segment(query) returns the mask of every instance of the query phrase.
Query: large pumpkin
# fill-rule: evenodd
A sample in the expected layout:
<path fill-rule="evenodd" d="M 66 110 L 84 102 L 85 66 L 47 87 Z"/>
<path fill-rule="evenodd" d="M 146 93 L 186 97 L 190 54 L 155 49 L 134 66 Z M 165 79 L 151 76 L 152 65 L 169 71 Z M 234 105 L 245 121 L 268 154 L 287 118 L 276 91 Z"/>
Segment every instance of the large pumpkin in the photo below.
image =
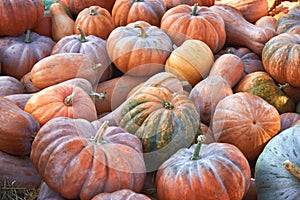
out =
<path fill-rule="evenodd" d="M 268 141 L 280 131 L 280 116 L 276 108 L 268 103 L 260 97 L 244 92 L 239 92 L 228 96 L 223 99 L 217 104 L 212 120 L 212 129 L 214 138 L 219 142 L 231 143 L 239 148 L 244 154 L 248 160 L 255 160 L 261 152 Z"/>
<path fill-rule="evenodd" d="M 240 200 L 248 190 L 250 183 L 250 167 L 245 157 L 240 150 L 231 144 L 221 143 L 212 143 L 207 145 L 198 143 L 193 145 L 189 148 L 182 148 L 160 166 L 156 175 L 156 181 L 158 197 L 159 199 L 170 200 L 175 200 L 179 199 L 184 200 L 195 200 L 199 199 L 212 200 L 218 199 L 227 200 Z"/>
<path fill-rule="evenodd" d="M 300 163 L 299 154 L 300 134 L 299 136 L 300 128 L 300 124 L 285 130 L 270 140 L 258 158 L 256 164 L 255 168 L 256 188 L 258 196 L 258 199 L 264 199 L 269 200 L 273 199 L 284 200 L 294 200 L 299 199 L 300 193 Z"/>
<path fill-rule="evenodd" d="M 42 180 L 46 182 L 50 189 L 68 199 L 74 199 L 79 198 L 83 200 L 91 199 L 97 194 L 104 192 L 111 192 L 122 189 L 130 189 L 136 192 L 141 191 L 145 177 L 145 164 L 143 158 L 141 142 L 137 137 L 129 133 L 118 127 L 108 126 L 108 123 L 91 123 L 82 119 L 73 119 L 61 117 L 50 121 L 40 129 L 32 145 L 31 158 L 34 166 L 40 174 Z"/>
<path fill-rule="evenodd" d="M 209 8 L 205 6 L 199 6 L 196 4 L 192 6 L 186 4 L 182 4 L 172 8 L 165 12 L 161 20 L 161 27 L 170 37 L 175 44 L 179 47 L 186 39 L 195 39 L 200 40 L 208 45 L 214 54 L 222 48 L 225 43 L 226 37 L 225 29 L 225 25 L 222 17 L 217 14 Z"/>
<path fill-rule="evenodd" d="M 159 165 L 179 149 L 183 147 L 188 147 L 194 139 L 199 127 L 200 121 L 199 115 L 196 110 L 195 106 L 191 100 L 186 95 L 173 92 L 169 89 L 165 87 L 144 86 L 135 93 L 122 105 L 121 118 L 118 125 L 131 133 L 139 137 L 142 142 L 146 165 L 148 170 L 153 171 L 157 169 Z"/>
<path fill-rule="evenodd" d="M 167 9 L 169 9 L 176 6 L 183 4 L 186 4 L 191 6 L 197 4 L 200 6 L 206 6 L 208 7 L 214 5 L 215 1 L 216 0 L 163 0 L 165 4 Z"/>
<path fill-rule="evenodd" d="M 149 76 L 154 74 L 163 70 L 165 62 L 172 50 L 172 42 L 168 35 L 159 28 L 157 26 L 153 26 L 146 22 L 142 21 L 131 23 L 125 26 L 118 27 L 112 31 L 107 40 L 107 48 L 108 54 L 111 60 L 120 71 L 124 73 L 135 76 Z"/>
<path fill-rule="evenodd" d="M 300 43 L 299 45 L 300 38 L 300 34 L 282 33 L 270 39 L 265 45 L 263 49 L 262 55 L 262 59 L 263 65 L 265 69 L 271 76 L 277 82 L 281 84 L 287 83 L 295 87 L 300 87 Z"/>
<path fill-rule="evenodd" d="M 1 0 L 0 3 L 0 36 L 8 35 L 9 36 L 16 36 L 21 34 L 25 32 L 26 30 L 34 28 L 38 24 L 42 18 L 44 14 L 44 8 L 43 4 L 41 0 Z"/>

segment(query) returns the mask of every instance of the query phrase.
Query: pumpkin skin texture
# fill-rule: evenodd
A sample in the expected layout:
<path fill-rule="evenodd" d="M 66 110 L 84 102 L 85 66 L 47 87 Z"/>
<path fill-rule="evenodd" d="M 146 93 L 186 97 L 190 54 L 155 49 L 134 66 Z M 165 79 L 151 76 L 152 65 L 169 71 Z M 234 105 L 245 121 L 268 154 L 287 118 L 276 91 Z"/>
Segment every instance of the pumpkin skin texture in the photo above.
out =
<path fill-rule="evenodd" d="M 39 189 L 38 199 L 49 200 L 65 200 L 65 198 L 64 198 L 59 194 L 55 192 L 54 192 L 49 188 L 45 182 L 42 182 Z"/>
<path fill-rule="evenodd" d="M 42 18 L 44 14 L 44 8 L 43 4 L 41 0 L 2 0 L 0 3 L 0 19 L 1 17 L 0 26 L 0 37 L 5 35 L 10 36 L 17 36 L 25 32 L 26 30 L 31 29 L 37 25 Z"/>
<path fill-rule="evenodd" d="M 27 102 L 25 106 L 24 110 L 34 116 L 41 125 L 43 125 L 51 119 L 59 117 L 80 118 L 85 119 L 89 121 L 93 121 L 97 119 L 96 109 L 94 104 L 92 100 L 88 94 L 81 88 L 73 85 L 65 84 L 58 84 L 46 88 L 34 94 Z"/>
<path fill-rule="evenodd" d="M 38 188 L 41 182 L 41 179 L 38 173 L 35 169 L 29 157 L 30 156 L 17 156 L 5 153 L 6 152 L 0 151 L 0 185 L 1 189 L 9 186 L 5 185 L 5 183 L 15 183 L 12 185 L 16 188 L 20 187 L 21 188 L 34 189 Z"/>
<path fill-rule="evenodd" d="M 284 113 L 280 115 L 280 119 L 281 127 L 280 132 L 284 131 L 286 129 L 290 128 L 294 122 L 295 122 L 300 119 L 300 114 L 298 113 L 290 112 L 286 112 L 288 113 Z"/>
<path fill-rule="evenodd" d="M 299 43 L 300 39 L 300 35 L 296 34 L 282 33 L 272 38 L 268 41 L 263 49 L 262 55 L 262 59 L 263 65 L 265 69 L 271 76 L 275 81 L 281 84 L 287 83 L 295 87 L 300 87 L 300 55 L 299 57 L 300 51 L 300 45 Z"/>
<path fill-rule="evenodd" d="M 200 6 L 206 6 L 208 7 L 214 5 L 215 1 L 216 0 L 163 0 L 166 6 L 167 10 L 174 7 L 179 5 L 182 4 L 186 4 L 191 6 L 196 4 L 196 3 Z"/>
<path fill-rule="evenodd" d="M 299 149 L 300 139 L 299 134 L 300 128 L 300 124 L 285 130 L 270 140 L 258 158 L 255 166 L 256 188 L 258 196 L 258 199 L 275 199 L 282 200 L 280 199 L 290 200 L 299 199 L 300 191 L 300 181 L 287 170 L 283 165 L 284 161 L 288 160 L 295 164 L 296 166 L 300 167 L 299 153 L 300 155 Z"/>
<path fill-rule="evenodd" d="M 10 76 L 3 76 L 1 74 L 0 79 L 0 96 L 3 96 L 15 94 L 21 94 L 25 93 L 25 92 L 24 88 L 22 84 L 19 80 L 14 77 Z"/>
<path fill-rule="evenodd" d="M 38 88 L 34 86 L 31 80 L 30 74 L 32 73 L 30 72 L 27 73 L 23 76 L 22 77 L 20 80 L 20 81 L 22 84 L 24 88 L 26 93 L 34 93 L 41 90 L 41 89 Z"/>
<path fill-rule="evenodd" d="M 199 82 L 205 78 L 206 78 L 213 64 L 214 60 L 213 53 L 209 47 L 203 42 L 199 40 L 194 40 L 186 40 L 183 44 L 172 51 L 165 64 L 165 71 L 175 74 L 180 80 L 184 80 L 188 81 L 191 86 L 195 86 Z"/>
<path fill-rule="evenodd" d="M 179 149 L 190 145 L 194 139 L 200 123 L 199 115 L 196 110 L 195 106 L 191 100 L 185 95 L 174 92 L 164 87 L 157 87 L 150 86 L 146 87 L 143 87 L 134 94 L 122 105 L 121 118 L 118 125 L 142 140 L 144 156 L 148 172 L 149 171 L 155 171 L 160 165 L 164 161 Z"/>
<path fill-rule="evenodd" d="M 129 75 L 136 76 L 149 76 L 159 72 L 163 70 L 165 62 L 172 50 L 172 42 L 168 35 L 159 28 L 155 26 L 151 26 L 148 22 L 139 21 L 137 22 L 131 23 L 125 26 L 118 27 L 112 31 L 107 40 L 107 49 L 110 59 L 114 64 L 120 71 Z"/>
<path fill-rule="evenodd" d="M 294 7 L 286 14 L 285 14 L 278 18 L 277 23 L 276 30 L 278 34 L 285 33 L 287 33 L 300 34 L 300 5 Z"/>
<path fill-rule="evenodd" d="M 112 17 L 116 26 L 117 27 L 121 26 L 125 26 L 130 23 L 132 23 L 138 21 L 143 21 L 147 22 L 152 25 L 157 26 L 159 27 L 160 25 L 161 18 L 165 11 L 166 11 L 166 7 L 164 1 L 162 0 L 116 0 L 112 10 Z"/>
<path fill-rule="evenodd" d="M 130 200 L 150 200 L 152 199 L 143 194 L 140 194 L 128 189 L 123 189 L 110 193 L 102 193 L 97 195 L 92 198 L 92 200 L 111 200 L 115 199 Z"/>
<path fill-rule="evenodd" d="M 145 164 L 143 158 L 141 142 L 137 137 L 125 131 L 119 127 L 108 126 L 106 129 L 98 129 L 104 127 L 100 127 L 82 119 L 73 119 L 62 117 L 53 119 L 43 126 L 38 133 L 33 143 L 31 154 L 31 159 L 35 167 L 39 173 L 43 181 L 46 182 L 50 189 L 68 199 L 74 199 L 79 198 L 83 200 L 92 199 L 92 197 L 100 193 L 107 192 L 111 192 L 122 189 L 130 189 L 138 193 L 142 188 L 145 177 Z M 95 139 L 98 130 L 101 135 Z"/>
<path fill-rule="evenodd" d="M 219 142 L 224 142 L 232 144 L 238 147 L 244 154 L 249 161 L 256 159 L 261 152 L 268 141 L 280 131 L 280 116 L 276 108 L 271 105 L 261 98 L 252 94 L 244 92 L 239 92 L 234 94 L 230 95 L 219 101 L 216 107 L 212 120 L 212 130 L 214 138 Z"/>
<path fill-rule="evenodd" d="M 115 27 L 115 24 L 111 15 L 106 9 L 99 6 L 91 6 L 88 8 L 86 8 L 80 12 L 76 18 L 74 28 L 74 32 L 78 34 L 80 32 L 79 31 L 76 26 L 80 26 L 87 36 L 88 35 L 93 35 L 101 38 L 105 40 L 106 40 L 111 32 Z"/>
<path fill-rule="evenodd" d="M 23 110 L 24 110 L 26 104 L 28 100 L 33 94 L 34 93 L 26 93 L 22 94 L 13 94 L 5 96 L 3 97 L 11 101 L 17 105 L 17 106 Z"/>
<path fill-rule="evenodd" d="M 3 97 L 0 97 L 0 114 L 1 112 L 0 119 L 0 151 L 2 151 L 14 155 L 29 155 L 31 149 L 31 145 L 33 138 L 36 134 L 40 128 L 39 124 L 35 118 L 30 114 L 24 111 L 11 101 Z"/>
<path fill-rule="evenodd" d="M 1 38 L 4 40 L 13 40 L 9 45 L 5 45 L 1 52 L 2 54 L 1 67 L 2 65 L 2 74 L 12 76 L 19 79 L 31 70 L 34 64 L 43 58 L 49 56 L 55 43 L 51 38 L 44 36 L 38 34 L 30 31 L 14 37 L 9 36 Z"/>
<path fill-rule="evenodd" d="M 247 191 L 250 185 L 250 167 L 245 157 L 238 148 L 230 144 L 222 143 L 212 143 L 207 145 L 203 144 L 200 149 L 199 159 L 191 160 L 191 157 L 197 147 L 197 143 L 188 148 L 182 148 L 160 166 L 156 175 L 156 180 L 158 199 L 173 200 L 179 199 L 186 200 L 204 199 L 209 200 L 221 199 L 240 200 Z"/>
<path fill-rule="evenodd" d="M 292 99 L 285 94 L 276 84 L 274 80 L 272 78 L 268 73 L 261 71 L 257 71 L 259 72 L 254 72 L 249 74 L 244 77 L 243 78 L 234 89 L 234 92 L 248 92 L 253 94 L 262 98 L 272 105 L 277 109 L 279 113 L 291 112 L 295 111 L 295 105 Z"/>
<path fill-rule="evenodd" d="M 180 46 L 185 40 L 190 39 L 195 39 L 200 40 L 208 45 L 212 51 L 214 53 L 218 52 L 224 45 L 226 40 L 225 25 L 223 19 L 219 15 L 215 13 L 209 8 L 205 6 L 196 6 L 198 5 L 190 6 L 185 4 L 181 4 L 166 11 L 163 16 L 161 20 L 161 29 L 165 31 L 169 35 L 173 42 L 176 46 Z"/>

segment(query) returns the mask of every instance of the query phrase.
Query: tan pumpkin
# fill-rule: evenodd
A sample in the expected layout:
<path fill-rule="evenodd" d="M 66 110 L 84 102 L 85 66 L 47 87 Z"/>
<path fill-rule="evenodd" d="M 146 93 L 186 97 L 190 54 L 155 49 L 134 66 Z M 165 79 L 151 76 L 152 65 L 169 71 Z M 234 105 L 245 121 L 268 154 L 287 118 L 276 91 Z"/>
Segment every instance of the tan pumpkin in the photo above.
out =
<path fill-rule="evenodd" d="M 192 86 L 196 85 L 197 83 L 206 78 L 214 62 L 213 52 L 211 50 L 208 45 L 203 42 L 199 40 L 190 39 L 183 42 L 183 44 L 172 51 L 165 64 L 165 71 L 175 74 L 181 81 L 186 81 Z"/>

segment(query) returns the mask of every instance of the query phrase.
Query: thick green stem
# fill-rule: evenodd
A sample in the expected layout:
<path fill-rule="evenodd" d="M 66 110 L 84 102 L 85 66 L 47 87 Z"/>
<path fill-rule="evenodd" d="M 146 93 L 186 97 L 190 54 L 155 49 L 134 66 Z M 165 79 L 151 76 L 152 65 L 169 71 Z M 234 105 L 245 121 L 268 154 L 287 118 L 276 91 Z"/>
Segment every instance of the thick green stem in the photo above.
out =
<path fill-rule="evenodd" d="M 199 135 L 197 139 L 197 145 L 195 150 L 193 154 L 190 159 L 191 160 L 199 160 L 200 158 L 200 154 L 199 156 L 200 152 L 201 146 L 203 142 L 206 139 L 204 135 Z"/>
<path fill-rule="evenodd" d="M 26 32 L 24 43 L 31 43 L 30 37 L 31 31 L 28 29 Z"/>
<path fill-rule="evenodd" d="M 197 12 L 198 6 L 197 2 L 195 5 L 194 3 L 193 9 L 191 13 L 191 15 L 196 16 L 198 16 Z"/>
<path fill-rule="evenodd" d="M 81 25 L 77 25 L 76 29 L 77 28 L 79 30 L 80 34 L 79 38 L 80 42 L 83 42 L 81 43 L 86 42 L 87 42 L 86 36 L 84 32 L 80 26 Z"/>
<path fill-rule="evenodd" d="M 140 29 L 140 33 L 137 35 L 140 37 L 146 38 L 147 36 L 146 32 L 144 28 L 144 27 L 139 24 L 135 24 L 134 27 L 135 28 L 139 28 Z"/>
<path fill-rule="evenodd" d="M 288 171 L 295 177 L 300 181 L 300 170 L 299 166 L 298 166 L 290 161 L 288 160 L 284 161 L 283 164 L 284 168 Z"/>
<path fill-rule="evenodd" d="M 104 121 L 98 130 L 95 136 L 96 137 L 92 137 L 91 141 L 97 143 L 97 144 L 101 143 L 103 139 L 103 135 L 107 128 L 109 123 L 109 121 Z"/>

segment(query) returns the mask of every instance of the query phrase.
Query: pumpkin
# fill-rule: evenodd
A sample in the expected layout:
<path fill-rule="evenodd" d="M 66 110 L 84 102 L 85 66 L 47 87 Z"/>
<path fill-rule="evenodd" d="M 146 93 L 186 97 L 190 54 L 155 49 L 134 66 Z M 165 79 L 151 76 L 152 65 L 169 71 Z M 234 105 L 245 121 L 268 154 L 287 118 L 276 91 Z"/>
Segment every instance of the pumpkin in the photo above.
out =
<path fill-rule="evenodd" d="M 200 142 L 198 144 L 194 144 L 189 148 L 183 148 L 178 151 L 170 158 L 163 163 L 159 168 L 156 175 L 156 180 L 158 199 L 171 200 L 179 199 L 186 200 L 206 199 L 209 200 L 221 199 L 228 200 L 240 200 L 247 191 L 250 185 L 250 167 L 245 157 L 241 151 L 233 145 L 224 143 L 212 143 L 207 145 Z"/>
<path fill-rule="evenodd" d="M 248 92 L 253 94 L 262 98 L 272 105 L 277 109 L 279 113 L 291 112 L 295 111 L 295 105 L 293 100 L 289 97 L 277 86 L 275 82 L 269 74 L 265 72 L 261 71 L 257 71 L 249 74 L 243 77 L 243 78 L 234 89 L 234 92 Z"/>
<path fill-rule="evenodd" d="M 258 199 L 287 199 L 285 200 L 299 199 L 300 191 L 300 172 L 299 148 L 300 138 L 299 134 L 300 128 L 300 124 L 295 126 L 287 129 L 282 132 L 270 140 L 258 158 L 255 167 L 256 187 Z"/>
<path fill-rule="evenodd" d="M 290 128 L 294 122 L 296 122 L 299 118 L 300 120 L 300 114 L 292 112 L 287 112 L 280 115 L 280 123 L 281 125 L 280 132 L 284 131 L 286 129 Z"/>
<path fill-rule="evenodd" d="M 0 0 L 0 19 L 1 17 L 0 26 L 0 37 L 5 35 L 10 36 L 17 36 L 25 32 L 26 30 L 31 29 L 37 25 L 42 18 L 44 14 L 44 9 L 43 4 L 41 0 Z"/>
<path fill-rule="evenodd" d="M 159 28 L 155 26 L 153 26 L 146 22 L 139 21 L 137 22 L 131 23 L 125 26 L 118 27 L 112 31 L 107 40 L 107 49 L 110 59 L 114 64 L 120 71 L 129 75 L 136 76 L 149 76 L 162 71 L 164 68 L 164 64 L 166 60 L 170 54 L 172 50 L 172 42 L 168 35 Z"/>
<path fill-rule="evenodd" d="M 244 70 L 244 66 L 241 58 L 236 55 L 232 54 L 224 54 L 222 55 L 216 59 L 212 66 L 208 76 L 220 75 L 223 79 L 225 79 L 232 88 L 240 81 L 243 75 Z"/>
<path fill-rule="evenodd" d="M 111 32 L 115 27 L 115 24 L 111 15 L 106 9 L 99 6 L 91 6 L 87 8 L 86 8 L 79 12 L 78 16 L 76 18 L 74 28 L 74 32 L 78 34 L 80 32 L 77 28 L 78 25 L 82 28 L 86 35 L 92 35 L 97 36 L 105 40 L 106 40 Z"/>
<path fill-rule="evenodd" d="M 145 177 L 145 164 L 143 158 L 141 142 L 137 137 L 125 131 L 119 127 L 110 126 L 105 122 L 99 126 L 82 119 L 74 119 L 63 117 L 58 117 L 47 122 L 39 131 L 33 143 L 30 157 L 41 178 L 48 186 L 51 190 L 60 194 L 67 199 L 74 199 L 79 198 L 83 200 L 91 199 L 97 194 L 105 192 L 111 192 L 122 189 L 130 189 L 138 193 L 142 188 Z"/>
<path fill-rule="evenodd" d="M 201 121 L 202 122 L 208 125 L 210 122 L 214 112 L 215 108 L 219 101 L 229 95 L 233 94 L 231 87 L 225 79 L 218 75 L 213 75 L 215 76 L 210 76 L 200 82 L 194 86 L 189 95 L 189 97 L 193 102 L 195 105 L 198 113 L 199 113 Z"/>
<path fill-rule="evenodd" d="M 173 92 L 169 89 L 165 87 L 144 86 L 135 93 L 126 101 L 122 105 L 121 115 L 119 125 L 127 131 L 137 136 L 142 141 L 145 161 L 148 171 L 155 171 L 160 165 L 164 161 L 179 149 L 183 147 L 188 147 L 194 139 L 198 129 L 200 120 L 194 104 L 186 95 Z"/>
<path fill-rule="evenodd" d="M 110 193 L 101 193 L 93 197 L 91 200 L 103 200 L 114 199 L 131 200 L 150 200 L 152 199 L 143 194 L 140 194 L 128 189 L 121 189 L 123 190 L 118 190 L 114 192 Z"/>
<path fill-rule="evenodd" d="M 191 40 L 186 40 L 183 44 L 172 51 L 165 64 L 165 71 L 175 74 L 179 79 L 184 81 L 188 81 L 191 86 L 195 86 L 199 82 L 205 78 L 206 78 L 213 64 L 214 60 L 213 53 L 207 44 L 201 41 L 197 40 L 189 39 Z"/>
<path fill-rule="evenodd" d="M 289 33 L 300 34 L 300 5 L 294 7 L 286 14 L 285 14 L 278 18 L 277 23 L 276 30 L 278 34 L 285 33 Z"/>
<path fill-rule="evenodd" d="M 75 78 L 85 78 L 93 85 L 99 81 L 100 77 L 101 67 L 101 63 L 96 64 L 88 55 L 81 53 L 61 53 L 57 54 L 51 55 L 42 59 L 36 63 L 33 67 L 30 72 L 30 78 L 34 86 L 40 89 L 44 89 L 45 88 L 67 80 Z"/>
<path fill-rule="evenodd" d="M 72 118 L 80 118 L 85 119 L 89 121 L 93 121 L 97 119 L 96 109 L 94 104 L 92 100 L 88 94 L 81 88 L 77 86 L 68 84 L 59 84 L 50 86 L 34 94 L 27 102 L 25 106 L 24 110 L 34 116 L 36 120 L 41 124 L 39 125 L 44 125 L 48 121 L 53 118 L 62 117 L 62 116 Z"/>
<path fill-rule="evenodd" d="M 31 70 L 34 64 L 43 58 L 49 56 L 55 43 L 50 37 L 42 36 L 29 30 L 25 33 L 18 36 L 13 37 L 7 36 L 8 37 L 3 37 L 1 42 L 5 42 L 3 40 L 11 40 L 10 45 L 5 45 L 1 52 L 2 54 L 1 67 L 2 65 L 2 74 L 12 76 L 19 79 Z"/>
<path fill-rule="evenodd" d="M 147 22 L 152 25 L 157 26 L 158 26 L 159 28 L 162 15 L 166 12 L 166 8 L 165 4 L 163 0 L 116 0 L 112 10 L 112 17 L 116 26 L 117 27 L 121 26 L 125 26 L 130 23 L 132 23 L 138 21 L 143 21 Z"/>
<path fill-rule="evenodd" d="M 26 93 L 34 93 L 41 90 L 41 89 L 38 88 L 34 86 L 31 80 L 30 74 L 32 73 L 30 72 L 27 73 L 21 77 L 20 81 L 22 84 L 24 88 Z"/>
<path fill-rule="evenodd" d="M 65 198 L 64 198 L 58 193 L 54 192 L 49 188 L 45 182 L 42 182 L 39 189 L 38 198 L 39 199 L 49 200 L 53 199 L 58 200 L 65 200 Z"/>
<path fill-rule="evenodd" d="M 15 94 L 21 94 L 25 93 L 25 92 L 24 88 L 22 84 L 17 78 L 10 76 L 1 75 L 0 78 L 0 96 L 3 96 Z"/>
<path fill-rule="evenodd" d="M 268 28 L 264 28 L 256 26 L 245 19 L 240 12 L 236 8 L 226 5 L 214 5 L 210 7 L 212 11 L 221 16 L 225 24 L 226 38 L 226 45 L 247 47 L 252 51 L 258 55 L 261 55 L 263 49 L 266 42 L 276 35 L 275 31 Z"/>
<path fill-rule="evenodd" d="M 222 18 L 217 14 L 209 8 L 205 6 L 199 6 L 196 4 L 192 6 L 185 4 L 181 4 L 166 11 L 163 16 L 161 20 L 161 29 L 165 31 L 169 36 L 172 40 L 175 45 L 180 46 L 185 40 L 190 39 L 195 39 L 200 40 L 208 45 L 213 53 L 218 52 L 224 46 L 226 38 L 225 25 Z"/>
<path fill-rule="evenodd" d="M 0 151 L 15 155 L 29 155 L 31 148 L 31 144 L 34 137 L 40 127 L 36 119 L 30 114 L 24 111 L 11 101 L 3 97 L 0 97 L 0 114 L 1 112 L 0 119 Z"/>
<path fill-rule="evenodd" d="M 36 189 L 38 188 L 41 182 L 41 179 L 38 173 L 34 167 L 29 157 L 30 156 L 17 156 L 6 153 L 2 151 L 0 151 L 0 182 L 1 194 L 5 193 L 5 189 L 11 185 L 15 188 Z M 12 189 L 14 188 L 9 188 Z"/>
<path fill-rule="evenodd" d="M 298 56 L 300 52 L 300 45 L 299 43 L 300 39 L 300 35 L 287 33 L 282 33 L 270 39 L 266 44 L 263 49 L 262 56 L 262 61 L 266 72 L 268 72 L 275 81 L 281 84 L 287 83 L 295 87 L 300 87 L 300 57 Z"/>
<path fill-rule="evenodd" d="M 181 4 L 186 4 L 191 6 L 197 4 L 200 6 L 206 6 L 208 7 L 214 5 L 215 1 L 216 0 L 163 0 L 165 4 L 167 9 L 168 9 L 172 8 Z"/>
<path fill-rule="evenodd" d="M 84 31 L 80 26 L 77 26 L 78 31 L 79 30 L 80 34 L 75 34 L 64 37 L 57 42 L 52 49 L 51 55 L 62 53 L 79 53 L 86 54 L 90 57 L 93 62 L 97 63 L 101 63 L 100 70 L 99 68 L 101 78 L 98 80 L 101 82 L 107 80 L 111 78 L 113 74 L 113 67 L 107 53 L 106 46 L 106 40 L 103 39 L 94 35 L 88 35 L 87 37 Z"/>
<path fill-rule="evenodd" d="M 246 92 L 240 92 L 230 95 L 219 101 L 216 107 L 212 120 L 212 130 L 214 138 L 219 142 L 223 142 L 232 144 L 238 147 L 249 161 L 256 159 L 263 149 L 267 142 L 279 132 L 280 128 L 280 116 L 276 108 L 271 105 L 260 97 Z"/>
<path fill-rule="evenodd" d="M 279 85 L 282 89 L 288 96 L 294 100 L 294 101 L 296 105 L 299 101 L 300 103 L 300 87 L 292 87 L 291 85 L 287 84 L 282 84 L 284 85 L 279 84 Z"/>
<path fill-rule="evenodd" d="M 231 6 L 235 8 L 241 12 L 243 17 L 248 21 L 251 23 L 254 23 L 261 18 L 268 15 L 268 0 L 242 0 L 244 1 L 236 0 L 218 0 L 214 3 L 217 5 L 222 5 L 222 4 Z"/>
<path fill-rule="evenodd" d="M 25 93 L 23 94 L 13 94 L 4 96 L 4 98 L 5 98 L 16 104 L 17 106 L 23 110 L 24 110 L 26 104 L 28 100 L 33 94 L 34 93 Z"/>
<path fill-rule="evenodd" d="M 276 31 L 276 29 L 277 23 L 278 23 L 276 18 L 272 16 L 268 15 L 266 16 L 264 16 L 257 20 L 255 23 L 256 26 L 264 28 L 268 28 L 274 31 Z"/>

